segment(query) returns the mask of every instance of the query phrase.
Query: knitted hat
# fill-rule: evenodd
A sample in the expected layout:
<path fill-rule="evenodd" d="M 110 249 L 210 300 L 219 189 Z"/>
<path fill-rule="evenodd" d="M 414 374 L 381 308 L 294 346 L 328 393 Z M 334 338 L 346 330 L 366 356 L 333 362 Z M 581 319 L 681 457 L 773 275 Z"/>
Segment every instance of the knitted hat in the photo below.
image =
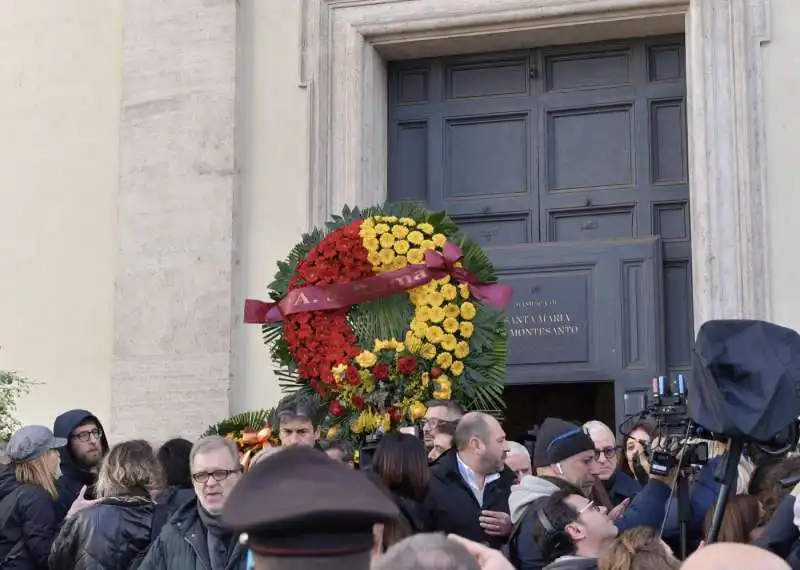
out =
<path fill-rule="evenodd" d="M 582 427 L 557 418 L 546 418 L 538 430 L 534 453 L 534 467 L 542 467 L 552 465 L 585 451 L 593 451 L 595 448 L 592 440 Z"/>

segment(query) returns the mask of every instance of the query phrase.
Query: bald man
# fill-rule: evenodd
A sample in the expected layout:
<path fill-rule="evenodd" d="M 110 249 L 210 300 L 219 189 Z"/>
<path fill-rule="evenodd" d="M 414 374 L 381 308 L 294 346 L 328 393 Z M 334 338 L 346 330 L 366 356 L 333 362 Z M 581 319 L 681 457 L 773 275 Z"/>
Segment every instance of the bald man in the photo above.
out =
<path fill-rule="evenodd" d="M 736 543 L 717 543 L 703 547 L 690 556 L 681 566 L 681 570 L 784 570 L 792 570 L 788 564 L 774 554 L 754 546 Z"/>
<path fill-rule="evenodd" d="M 496 548 L 501 548 L 505 543 L 511 529 L 508 500 L 515 475 L 504 463 L 509 448 L 505 433 L 497 420 L 492 416 L 478 412 L 469 412 L 458 422 L 453 440 L 453 448 L 444 453 L 431 468 L 431 476 L 425 506 L 428 513 L 432 531 L 454 534 Z"/>

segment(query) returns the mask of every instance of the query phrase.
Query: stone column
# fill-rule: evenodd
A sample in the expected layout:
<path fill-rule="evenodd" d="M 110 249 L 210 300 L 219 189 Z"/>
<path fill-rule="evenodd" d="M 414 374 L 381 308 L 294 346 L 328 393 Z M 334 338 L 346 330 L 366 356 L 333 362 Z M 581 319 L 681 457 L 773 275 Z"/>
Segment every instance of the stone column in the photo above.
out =
<path fill-rule="evenodd" d="M 123 85 L 120 139 L 121 167 L 119 210 L 119 249 L 115 307 L 115 332 L 111 389 L 111 419 L 105 418 L 114 439 L 141 437 L 157 441 L 178 434 L 195 436 L 211 422 L 228 414 L 229 402 L 231 347 L 233 235 L 236 182 L 234 146 L 235 70 L 237 1 L 233 0 L 123 0 Z"/>
<path fill-rule="evenodd" d="M 694 311 L 696 330 L 706 320 L 724 318 L 770 318 L 766 212 L 765 160 L 761 52 L 761 45 L 769 40 L 769 18 L 771 13 L 769 0 L 692 0 L 687 20 L 687 62 L 689 118 L 690 170 Z"/>

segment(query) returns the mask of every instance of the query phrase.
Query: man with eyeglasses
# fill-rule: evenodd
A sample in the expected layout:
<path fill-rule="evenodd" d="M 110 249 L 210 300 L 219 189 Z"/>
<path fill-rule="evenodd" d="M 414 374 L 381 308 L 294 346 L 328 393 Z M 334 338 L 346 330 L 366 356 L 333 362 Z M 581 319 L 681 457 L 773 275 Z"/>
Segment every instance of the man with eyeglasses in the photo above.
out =
<path fill-rule="evenodd" d="M 209 436 L 196 442 L 190 453 L 190 469 L 196 497 L 177 511 L 164 526 L 141 565 L 139 570 L 194 570 L 201 567 L 210 570 L 246 570 L 246 549 L 239 543 L 237 534 L 222 524 L 221 513 L 232 491 L 242 477 L 238 450 L 234 442 L 218 436 Z"/>
<path fill-rule="evenodd" d="M 618 529 L 609 518 L 605 509 L 582 495 L 562 490 L 537 501 L 534 506 L 536 516 L 533 520 L 532 529 L 533 540 L 547 565 L 544 570 L 597 570 L 597 562 L 602 550 L 618 533 Z"/>
<path fill-rule="evenodd" d="M 609 508 L 616 507 L 624 502 L 632 500 L 641 490 L 641 485 L 634 479 L 618 468 L 618 449 L 613 431 L 604 423 L 593 419 L 583 425 L 584 429 L 589 435 L 594 443 L 599 465 L 598 484 L 602 486 L 609 504 L 595 496 L 595 500 Z M 599 492 L 596 485 L 595 489 Z"/>
<path fill-rule="evenodd" d="M 463 415 L 463 412 L 456 402 L 449 400 L 433 400 L 427 403 L 427 409 L 423 425 L 423 440 L 429 453 L 434 448 L 436 435 L 440 433 L 445 433 L 451 435 L 455 434 L 455 426 Z"/>
<path fill-rule="evenodd" d="M 93 505 L 96 498 L 94 487 L 97 481 L 100 464 L 110 448 L 101 423 L 96 416 L 87 410 L 73 409 L 58 416 L 54 423 L 53 432 L 55 437 L 67 439 L 68 444 L 60 450 L 61 460 L 60 466 L 61 476 L 58 481 L 57 513 L 60 519 Z"/>
<path fill-rule="evenodd" d="M 522 482 L 512 488 L 509 503 L 513 527 L 509 544 L 509 557 L 519 570 L 540 570 L 546 565 L 532 539 L 532 527 L 536 512 L 531 506 L 536 500 L 551 495 L 560 490 L 584 496 L 596 481 L 600 471 L 599 454 L 592 439 L 581 426 L 556 418 L 546 418 L 537 434 L 533 461 L 538 475 L 523 477 Z M 653 476 L 648 484 L 625 509 L 623 505 L 609 513 L 609 517 L 620 531 L 637 526 L 660 527 L 670 493 L 671 476 L 663 477 Z"/>

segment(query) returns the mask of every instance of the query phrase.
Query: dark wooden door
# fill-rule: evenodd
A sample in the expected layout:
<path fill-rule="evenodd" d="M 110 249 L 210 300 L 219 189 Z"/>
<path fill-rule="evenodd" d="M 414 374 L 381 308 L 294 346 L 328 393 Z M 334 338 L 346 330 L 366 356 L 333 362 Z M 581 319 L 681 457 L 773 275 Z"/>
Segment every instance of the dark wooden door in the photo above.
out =
<path fill-rule="evenodd" d="M 473 238 L 492 250 L 497 263 L 508 268 L 510 251 L 539 260 L 542 253 L 521 253 L 542 243 L 572 245 L 569 255 L 578 255 L 575 248 L 610 239 L 632 244 L 650 236 L 659 236 L 659 291 L 663 298 L 663 316 L 655 323 L 660 335 L 640 340 L 662 355 L 655 373 L 687 373 L 693 336 L 691 292 L 689 206 L 686 129 L 684 45 L 682 36 L 460 57 L 397 62 L 390 65 L 389 143 L 389 200 L 419 200 L 434 208 L 447 210 Z M 606 277 L 591 286 L 620 303 L 625 279 Z M 541 366 L 538 374 L 529 369 L 527 379 L 510 370 L 509 382 L 550 381 Z M 578 381 L 586 363 L 563 362 Z M 547 249 L 556 261 L 561 249 Z M 620 262 L 619 251 L 606 254 Z"/>

